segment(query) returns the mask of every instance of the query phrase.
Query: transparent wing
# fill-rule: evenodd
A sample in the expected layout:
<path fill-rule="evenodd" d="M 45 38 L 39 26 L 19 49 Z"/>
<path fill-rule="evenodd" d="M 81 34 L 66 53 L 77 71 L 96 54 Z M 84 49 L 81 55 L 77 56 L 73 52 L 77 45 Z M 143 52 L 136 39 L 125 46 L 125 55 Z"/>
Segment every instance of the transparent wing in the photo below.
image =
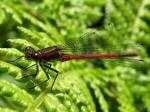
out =
<path fill-rule="evenodd" d="M 67 54 L 69 53 L 78 54 L 82 54 L 95 53 L 102 52 L 102 51 L 104 47 L 102 47 L 105 41 L 101 39 L 104 39 L 99 35 L 94 32 L 89 32 L 85 34 L 78 38 L 76 38 L 66 39 L 65 44 L 61 46 L 61 48 L 62 52 L 66 54 L 67 52 Z"/>
<path fill-rule="evenodd" d="M 117 39 L 110 38 L 112 37 L 108 38 L 104 37 L 103 35 L 97 32 L 89 32 L 85 34 L 78 38 L 76 38 L 66 39 L 65 44 L 61 46 L 60 47 L 62 53 L 65 54 L 77 55 L 84 54 L 118 54 L 126 53 L 130 52 L 134 52 L 138 54 L 138 48 L 142 46 L 138 45 L 137 45 L 130 43 L 124 43 L 123 39 L 120 43 L 119 41 L 119 43 L 115 41 Z M 129 65 L 134 64 L 141 63 L 140 58 L 141 57 L 123 57 L 125 58 L 108 59 L 98 59 L 90 60 L 88 61 L 99 62 L 110 63 L 112 65 Z M 102 61 L 97 61 L 100 60 Z"/>
<path fill-rule="evenodd" d="M 104 36 L 97 32 L 89 32 L 85 34 L 78 38 L 72 38 L 66 39 L 65 43 L 63 43 L 65 44 L 60 46 L 61 50 L 64 54 L 82 54 L 99 53 L 122 53 L 126 52 L 127 48 L 128 50 L 129 51 L 134 51 L 134 49 L 132 49 L 138 47 L 137 45 L 133 44 L 123 44 L 123 42 L 118 42 L 120 43 L 115 42 L 115 39 L 109 38 L 105 38 Z"/>

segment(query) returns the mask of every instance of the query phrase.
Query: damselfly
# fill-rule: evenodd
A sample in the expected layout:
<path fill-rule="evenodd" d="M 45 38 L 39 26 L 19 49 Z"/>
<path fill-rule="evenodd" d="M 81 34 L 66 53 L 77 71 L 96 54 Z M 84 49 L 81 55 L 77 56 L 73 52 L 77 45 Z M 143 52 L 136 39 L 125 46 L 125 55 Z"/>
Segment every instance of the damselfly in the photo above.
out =
<path fill-rule="evenodd" d="M 52 91 L 54 84 L 58 75 L 58 71 L 51 67 L 52 62 L 58 60 L 63 62 L 64 61 L 75 60 L 94 59 L 98 58 L 99 59 L 120 59 L 132 57 L 137 57 L 139 53 L 130 51 L 131 52 L 117 52 L 111 53 L 110 51 L 114 51 L 113 48 L 109 48 L 109 53 L 103 53 L 103 50 L 105 51 L 106 49 L 102 49 L 106 47 L 106 46 L 99 35 L 95 34 L 95 32 L 91 32 L 93 33 L 89 33 L 81 37 L 75 41 L 76 40 L 70 41 L 66 41 L 67 45 L 68 46 L 62 46 L 58 45 L 52 46 L 38 50 L 37 51 L 33 48 L 29 46 L 25 48 L 25 56 L 21 56 L 24 57 L 28 58 L 26 59 L 31 59 L 36 61 L 36 64 L 32 65 L 27 68 L 29 68 L 35 65 L 36 67 L 36 73 L 33 75 L 31 75 L 35 78 L 39 72 L 39 66 L 42 67 L 45 73 L 47 77 L 47 82 L 50 78 L 50 76 L 48 72 L 46 71 L 49 70 L 53 71 L 57 74 L 56 75 L 53 82 L 51 87 L 51 91 Z M 28 76 L 24 76 L 27 77 L 32 76 L 30 75 Z M 51 62 L 51 64 L 47 63 L 50 62 Z M 21 57 L 17 58 L 20 59 Z M 44 69 L 45 67 L 47 70 Z"/>

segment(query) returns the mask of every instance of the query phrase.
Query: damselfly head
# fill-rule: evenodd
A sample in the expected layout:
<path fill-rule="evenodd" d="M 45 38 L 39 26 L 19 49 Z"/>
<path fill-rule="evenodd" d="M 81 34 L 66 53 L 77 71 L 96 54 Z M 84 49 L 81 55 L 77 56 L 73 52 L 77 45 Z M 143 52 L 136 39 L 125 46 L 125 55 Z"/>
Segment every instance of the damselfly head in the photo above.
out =
<path fill-rule="evenodd" d="M 35 51 L 32 47 L 28 46 L 30 47 L 26 47 L 25 50 L 25 56 L 27 59 L 31 59 L 33 56 L 35 52 Z"/>

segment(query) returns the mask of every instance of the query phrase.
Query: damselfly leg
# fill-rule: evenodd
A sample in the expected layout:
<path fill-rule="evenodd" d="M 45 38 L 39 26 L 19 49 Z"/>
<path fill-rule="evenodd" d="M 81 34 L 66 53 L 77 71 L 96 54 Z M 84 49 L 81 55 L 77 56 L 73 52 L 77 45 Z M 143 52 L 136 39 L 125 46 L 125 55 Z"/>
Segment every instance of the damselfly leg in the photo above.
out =
<path fill-rule="evenodd" d="M 38 64 L 34 64 L 29 66 L 28 66 L 24 68 L 23 69 L 23 70 L 27 70 L 32 67 L 37 65 Z"/>
<path fill-rule="evenodd" d="M 9 63 L 18 61 L 22 58 L 26 56 L 21 56 L 19 57 L 14 60 L 7 61 L 8 63 L 9 61 Z"/>
<path fill-rule="evenodd" d="M 36 72 L 34 74 L 28 75 L 23 76 L 22 78 L 26 78 L 31 76 L 35 78 L 36 78 L 36 77 L 39 72 L 39 66 L 37 61 L 35 65 L 33 65 L 29 66 L 28 69 L 36 65 Z"/>
<path fill-rule="evenodd" d="M 58 75 L 58 71 L 52 68 L 50 67 L 52 66 L 47 66 L 45 63 L 44 66 L 50 70 L 54 71 L 56 73 L 56 77 L 55 75 L 51 88 L 51 93 L 52 91 L 52 89 L 54 85 Z M 49 79 L 48 78 L 48 80 L 49 80 Z"/>
<path fill-rule="evenodd" d="M 51 70 L 51 71 L 54 71 L 56 73 L 56 76 L 54 77 L 53 83 L 52 83 L 52 86 L 51 86 L 51 93 L 56 80 L 58 75 L 58 71 L 52 68 L 51 68 L 51 64 L 48 64 L 48 63 L 44 63 L 40 61 L 39 63 L 39 65 L 37 64 L 37 66 L 41 65 L 40 66 L 42 68 L 47 77 L 47 78 L 45 81 L 42 81 L 41 83 L 37 84 L 40 85 L 48 81 L 51 77 L 50 77 L 49 71 Z M 39 70 L 37 70 L 36 75 L 34 73 L 33 76 L 35 76 L 34 79 L 36 76 L 38 74 Z M 34 86 L 30 88 L 31 89 L 35 88 L 37 85 Z M 25 77 L 27 77 L 31 76 L 31 75 Z M 38 67 L 39 68 L 39 67 Z"/>

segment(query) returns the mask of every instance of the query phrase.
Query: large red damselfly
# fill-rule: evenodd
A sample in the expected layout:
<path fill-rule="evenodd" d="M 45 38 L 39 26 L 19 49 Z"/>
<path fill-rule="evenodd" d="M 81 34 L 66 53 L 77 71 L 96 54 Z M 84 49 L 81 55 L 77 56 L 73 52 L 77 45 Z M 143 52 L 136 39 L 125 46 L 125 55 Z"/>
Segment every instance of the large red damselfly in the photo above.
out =
<path fill-rule="evenodd" d="M 108 53 L 102 53 L 104 49 L 102 48 L 106 48 L 107 45 L 104 44 L 104 41 L 102 41 L 99 35 L 95 34 L 95 32 L 91 32 L 93 33 L 89 33 L 81 37 L 75 41 L 66 41 L 67 45 L 66 47 L 57 45 L 58 46 L 53 46 L 42 49 L 36 51 L 34 48 L 30 47 L 26 47 L 25 52 L 25 56 L 22 56 L 17 59 L 19 59 L 22 57 L 26 57 L 27 59 L 31 59 L 37 61 L 35 62 L 37 63 L 26 68 L 29 68 L 35 66 L 36 66 L 36 73 L 32 75 L 27 75 L 23 77 L 27 77 L 32 76 L 35 78 L 39 72 L 39 65 L 43 69 L 47 77 L 47 82 L 50 78 L 50 75 L 46 71 L 44 68 L 48 69 L 48 71 L 50 70 L 55 72 L 56 74 L 56 75 L 53 82 L 51 88 L 51 92 L 59 72 L 50 66 L 52 65 L 47 62 L 52 62 L 56 60 L 63 61 L 75 60 L 94 59 L 119 59 L 133 57 L 137 57 L 138 55 L 138 53 L 130 51 L 131 52 L 126 52 Z M 112 47 L 108 49 L 110 50 L 108 51 L 114 51 Z"/>

